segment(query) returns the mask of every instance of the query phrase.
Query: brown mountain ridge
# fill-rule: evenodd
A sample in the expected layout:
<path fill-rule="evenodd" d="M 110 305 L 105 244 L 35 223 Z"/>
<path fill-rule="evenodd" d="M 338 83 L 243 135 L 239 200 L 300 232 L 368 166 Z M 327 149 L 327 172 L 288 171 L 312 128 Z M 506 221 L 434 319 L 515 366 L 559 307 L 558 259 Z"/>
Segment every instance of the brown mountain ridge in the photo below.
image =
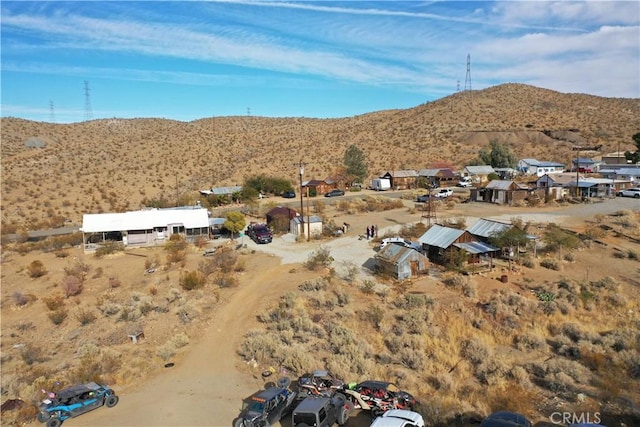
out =
<path fill-rule="evenodd" d="M 602 152 L 635 149 L 631 136 L 640 130 L 640 99 L 606 98 L 581 94 L 566 94 L 521 84 L 503 84 L 478 91 L 462 92 L 408 109 L 382 111 L 340 119 L 280 118 L 245 116 L 205 118 L 190 122 L 152 118 L 130 119 L 105 119 L 69 124 L 37 122 L 10 117 L 1 119 L 2 191 L 1 217 L 4 233 L 58 225 L 66 220 L 79 224 L 84 213 L 109 212 L 138 209 L 144 199 L 171 198 L 192 192 L 195 199 L 198 189 L 242 183 L 245 177 L 261 173 L 298 180 L 296 163 L 302 160 L 307 164 L 306 179 L 323 179 L 342 164 L 345 148 L 354 143 L 367 155 L 370 178 L 390 169 L 422 169 L 434 163 L 445 163 L 460 167 L 478 156 L 478 151 L 494 139 L 506 143 L 518 158 L 530 157 L 569 164 L 575 153 L 571 148 L 577 144 L 602 145 Z M 42 148 L 33 148 L 27 142 L 33 137 L 47 144 Z"/>

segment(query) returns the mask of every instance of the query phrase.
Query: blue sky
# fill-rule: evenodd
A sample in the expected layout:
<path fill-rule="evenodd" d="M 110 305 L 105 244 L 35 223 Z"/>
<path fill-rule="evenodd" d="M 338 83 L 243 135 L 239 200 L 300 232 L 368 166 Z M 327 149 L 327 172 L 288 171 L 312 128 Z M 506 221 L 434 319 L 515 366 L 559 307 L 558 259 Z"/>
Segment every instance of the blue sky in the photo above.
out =
<path fill-rule="evenodd" d="M 608 97 L 640 98 L 640 1 L 511 1 L 507 2 L 415 1 L 185 1 L 175 2 L 93 1 L 71 2 L 1 1 L 1 115 L 61 123 L 84 121 L 87 110 L 84 81 L 88 81 L 90 110 L 94 119 L 156 117 L 187 121 L 214 116 L 314 117 L 321 118 L 348 117 L 374 111 L 411 107 L 464 90 L 467 79 L 467 54 L 471 55 L 470 84 L 473 90 L 508 82 L 519 82 L 567 93 L 585 93 Z"/>

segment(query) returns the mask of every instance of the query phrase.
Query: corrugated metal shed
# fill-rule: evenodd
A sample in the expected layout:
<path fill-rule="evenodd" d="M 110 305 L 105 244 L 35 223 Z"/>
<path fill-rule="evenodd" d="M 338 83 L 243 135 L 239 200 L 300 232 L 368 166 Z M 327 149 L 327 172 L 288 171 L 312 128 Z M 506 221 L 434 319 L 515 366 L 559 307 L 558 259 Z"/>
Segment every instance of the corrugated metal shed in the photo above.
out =
<path fill-rule="evenodd" d="M 305 224 L 308 223 L 322 223 L 322 218 L 316 215 L 312 215 L 309 217 L 310 216 L 305 216 L 304 218 Z M 295 225 L 299 225 L 300 224 L 302 220 L 300 216 L 297 216 L 291 219 L 291 220 Z"/>
<path fill-rule="evenodd" d="M 475 242 L 459 243 L 455 243 L 452 245 L 472 254 L 481 254 L 491 252 L 496 252 L 501 250 L 483 242 Z"/>
<path fill-rule="evenodd" d="M 442 226 L 435 224 L 418 239 L 418 242 L 424 245 L 433 246 L 445 249 L 449 247 L 457 239 L 466 231 Z"/>
<path fill-rule="evenodd" d="M 513 190 L 525 190 L 530 188 L 523 184 L 510 180 L 493 180 L 487 184 L 486 188 L 494 190 L 506 190 L 504 191 Z"/>
<path fill-rule="evenodd" d="M 418 177 L 418 172 L 414 170 L 397 170 L 393 171 L 389 171 L 379 177 L 383 177 L 387 175 L 388 175 L 394 178 Z"/>
<path fill-rule="evenodd" d="M 202 207 L 197 209 L 153 209 L 120 213 L 92 214 L 83 214 L 83 225 L 81 231 L 86 233 L 118 231 L 143 230 L 149 230 L 158 227 L 165 227 L 169 224 L 183 224 L 185 228 L 189 229 L 200 228 L 207 228 L 209 224 L 208 211 Z"/>
<path fill-rule="evenodd" d="M 212 188 L 211 190 L 212 194 L 219 195 L 231 194 L 239 192 L 243 191 L 242 190 L 242 186 L 230 186 L 228 187 L 220 187 Z"/>
<path fill-rule="evenodd" d="M 476 175 L 487 175 L 492 173 L 496 173 L 492 166 L 488 165 L 477 165 L 475 166 L 466 166 L 465 169 L 469 174 Z"/>
<path fill-rule="evenodd" d="M 482 237 L 487 238 L 505 231 L 511 228 L 512 224 L 505 223 L 497 221 L 480 218 L 474 225 L 466 229 L 468 232 L 473 235 Z"/>

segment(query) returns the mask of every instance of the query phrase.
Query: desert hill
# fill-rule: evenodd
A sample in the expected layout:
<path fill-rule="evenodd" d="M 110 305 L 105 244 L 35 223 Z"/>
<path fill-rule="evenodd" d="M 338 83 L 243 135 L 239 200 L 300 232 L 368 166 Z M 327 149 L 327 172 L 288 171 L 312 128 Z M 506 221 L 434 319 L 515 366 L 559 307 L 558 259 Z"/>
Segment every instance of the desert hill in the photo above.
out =
<path fill-rule="evenodd" d="M 244 177 L 262 173 L 297 180 L 296 162 L 307 162 L 307 178 L 324 179 L 342 164 L 345 148 L 354 143 L 366 153 L 371 177 L 390 169 L 421 169 L 435 162 L 451 164 L 460 167 L 477 156 L 478 150 L 494 139 L 507 143 L 517 156 L 569 163 L 575 154 L 570 148 L 577 144 L 602 145 L 602 152 L 634 149 L 631 136 L 640 130 L 640 99 L 613 99 L 580 94 L 565 94 L 520 84 L 504 84 L 479 91 L 462 92 L 409 109 L 382 111 L 341 119 L 273 118 L 246 116 L 205 118 L 188 123 L 162 119 L 107 119 L 69 124 L 44 123 L 12 118 L 1 118 L 2 203 L 1 208 L 3 233 L 59 225 L 66 220 L 79 224 L 83 213 L 120 211 L 140 208 L 142 200 L 159 198 L 174 199 L 192 193 L 195 198 L 198 189 L 242 183 Z M 26 142 L 35 139 L 47 144 L 42 148 L 34 148 Z"/>

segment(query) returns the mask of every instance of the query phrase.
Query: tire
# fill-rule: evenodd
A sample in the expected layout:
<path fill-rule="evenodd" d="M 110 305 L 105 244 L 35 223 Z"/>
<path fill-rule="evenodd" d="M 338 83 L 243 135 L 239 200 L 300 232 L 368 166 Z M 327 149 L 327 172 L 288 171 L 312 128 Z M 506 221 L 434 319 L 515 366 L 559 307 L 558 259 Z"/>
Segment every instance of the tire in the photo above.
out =
<path fill-rule="evenodd" d="M 635 194 L 637 195 L 633 195 L 635 196 L 633 197 L 637 199 L 640 198 L 640 195 L 639 194 Z"/>
<path fill-rule="evenodd" d="M 283 378 L 279 378 L 276 382 L 277 387 L 280 388 L 284 388 L 282 389 L 288 388 L 291 384 L 291 379 L 288 377 L 281 377 Z"/>
<path fill-rule="evenodd" d="M 51 414 L 47 412 L 39 412 L 36 417 L 38 422 L 43 423 L 45 423 L 47 420 L 51 418 Z"/>
<path fill-rule="evenodd" d="M 346 408 L 343 406 L 339 409 L 338 413 L 337 422 L 339 426 L 344 426 L 347 422 L 349 417 L 349 413 Z"/>
<path fill-rule="evenodd" d="M 110 408 L 116 406 L 119 401 L 119 397 L 116 395 L 111 395 L 107 397 L 105 401 L 105 405 Z"/>
<path fill-rule="evenodd" d="M 245 426 L 243 418 L 238 418 L 234 421 L 233 426 L 234 427 L 243 427 Z"/>
<path fill-rule="evenodd" d="M 347 400 L 345 396 L 344 395 L 340 393 L 336 393 L 334 397 L 335 399 L 340 401 L 341 402 L 340 405 L 344 405 Z"/>
<path fill-rule="evenodd" d="M 57 417 L 50 417 L 47 422 L 46 427 L 60 427 L 62 423 L 62 421 Z"/>

